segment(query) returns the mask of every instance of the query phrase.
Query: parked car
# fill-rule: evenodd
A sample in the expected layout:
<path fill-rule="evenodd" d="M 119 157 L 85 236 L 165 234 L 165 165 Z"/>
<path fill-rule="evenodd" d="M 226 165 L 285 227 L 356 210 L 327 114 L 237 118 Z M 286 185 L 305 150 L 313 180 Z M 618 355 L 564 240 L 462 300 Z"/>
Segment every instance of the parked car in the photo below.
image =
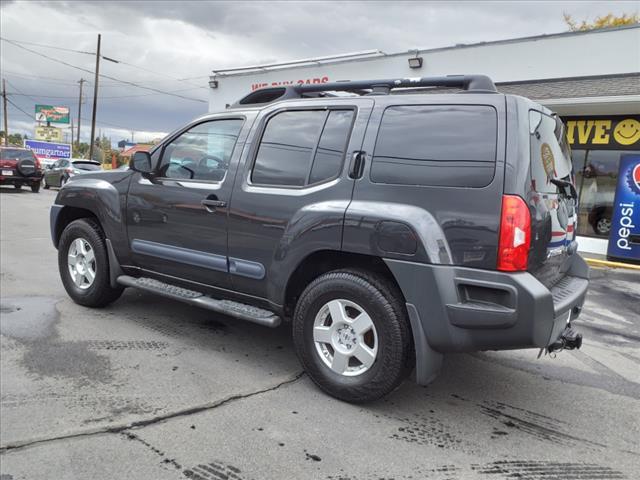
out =
<path fill-rule="evenodd" d="M 88 160 L 74 160 L 60 159 L 51 165 L 45 172 L 42 181 L 44 189 L 52 187 L 61 187 L 74 176 L 102 170 L 100 162 Z"/>
<path fill-rule="evenodd" d="M 40 184 L 43 174 L 40 162 L 31 150 L 25 148 L 15 147 L 0 147 L 0 185 L 13 185 L 15 189 L 20 189 L 25 185 L 29 185 L 33 193 L 38 193 L 40 188 Z"/>
<path fill-rule="evenodd" d="M 444 353 L 529 348 L 553 350 L 580 348 L 581 337 L 569 323 L 579 315 L 588 286 L 588 268 L 577 252 L 575 199 L 570 156 L 561 120 L 546 108 L 523 97 L 499 94 L 489 77 L 475 75 L 330 83 L 261 89 L 251 93 L 225 111 L 200 117 L 167 137 L 150 152 L 136 152 L 128 170 L 84 175 L 61 188 L 51 211 L 51 229 L 63 285 L 75 303 L 100 308 L 117 299 L 125 287 L 133 287 L 269 327 L 277 327 L 283 319 L 292 322 L 294 348 L 307 374 L 323 391 L 349 402 L 368 402 L 393 391 L 415 366 L 417 382 L 427 384 L 438 374 Z M 395 88 L 445 86 L 462 88 L 468 93 L 392 94 Z M 331 91 L 353 92 L 352 96 L 332 96 Z"/>

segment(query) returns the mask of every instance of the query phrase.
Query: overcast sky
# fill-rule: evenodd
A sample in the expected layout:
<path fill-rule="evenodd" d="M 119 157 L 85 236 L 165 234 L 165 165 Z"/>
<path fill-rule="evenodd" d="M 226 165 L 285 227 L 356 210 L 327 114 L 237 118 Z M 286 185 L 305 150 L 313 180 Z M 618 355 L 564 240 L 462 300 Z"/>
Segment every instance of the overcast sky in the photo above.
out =
<path fill-rule="evenodd" d="M 41 56 L 4 41 L 0 43 L 2 76 L 8 81 L 9 99 L 18 106 L 9 105 L 10 132 L 33 133 L 34 122 L 16 107 L 33 116 L 35 102 L 70 106 L 73 118 L 77 117 L 78 81 L 81 77 L 91 81 L 85 85 L 85 100 L 82 111 L 82 138 L 88 140 L 95 56 L 63 50 L 68 49 L 95 52 L 97 33 L 102 33 L 102 54 L 125 63 L 101 62 L 101 74 L 183 96 L 190 99 L 161 94 L 105 78 L 101 79 L 97 114 L 98 128 L 115 142 L 130 137 L 133 129 L 136 141 L 144 141 L 175 129 L 192 118 L 206 112 L 208 107 L 208 77 L 212 69 L 280 61 L 372 49 L 394 52 L 419 47 L 428 48 L 567 31 L 562 15 L 565 11 L 580 21 L 608 13 L 638 12 L 638 2 L 573 1 L 525 2 L 351 2 L 193 2 L 113 1 L 23 2 L 2 0 L 0 8 L 1 34 L 5 39 L 57 47 L 22 44 L 25 48 L 89 71 L 83 71 Z"/>

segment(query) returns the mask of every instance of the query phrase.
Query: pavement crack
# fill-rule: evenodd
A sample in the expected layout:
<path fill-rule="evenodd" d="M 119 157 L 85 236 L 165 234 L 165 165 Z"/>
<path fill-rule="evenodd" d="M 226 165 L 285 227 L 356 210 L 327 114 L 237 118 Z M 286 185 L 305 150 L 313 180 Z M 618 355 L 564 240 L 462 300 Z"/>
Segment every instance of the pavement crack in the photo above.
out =
<path fill-rule="evenodd" d="M 0 454 L 41 444 L 89 436 L 108 434 L 120 434 L 128 430 L 143 428 L 152 425 L 165 422 L 176 418 L 188 416 L 215 409 L 237 401 L 268 393 L 276 390 L 282 387 L 296 382 L 304 376 L 304 372 L 302 371 L 293 376 L 273 386 L 248 393 L 232 395 L 221 400 L 215 402 L 187 408 L 141 420 L 119 425 L 115 425 L 92 429 L 84 431 L 57 436 L 9 443 L 0 447 Z"/>

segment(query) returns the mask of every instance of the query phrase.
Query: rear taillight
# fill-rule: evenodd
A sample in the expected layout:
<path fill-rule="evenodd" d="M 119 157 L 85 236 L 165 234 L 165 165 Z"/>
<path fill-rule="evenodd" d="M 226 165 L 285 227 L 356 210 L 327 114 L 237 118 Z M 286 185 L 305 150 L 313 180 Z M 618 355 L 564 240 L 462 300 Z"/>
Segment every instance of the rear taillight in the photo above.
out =
<path fill-rule="evenodd" d="M 35 165 L 37 170 L 40 170 L 41 168 L 41 164 L 38 158 L 36 156 L 34 159 Z"/>
<path fill-rule="evenodd" d="M 521 271 L 526 270 L 528 262 L 528 256 L 531 238 L 531 221 L 529 208 L 525 202 L 521 197 L 513 195 L 503 195 L 502 200 L 502 209 L 500 226 L 497 269 L 504 271 Z"/>

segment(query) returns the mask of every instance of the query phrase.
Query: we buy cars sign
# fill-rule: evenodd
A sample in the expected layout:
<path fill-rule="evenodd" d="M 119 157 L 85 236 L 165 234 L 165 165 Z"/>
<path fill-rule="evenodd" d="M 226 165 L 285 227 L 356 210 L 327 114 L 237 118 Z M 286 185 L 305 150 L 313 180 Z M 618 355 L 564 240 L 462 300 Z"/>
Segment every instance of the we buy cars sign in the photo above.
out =
<path fill-rule="evenodd" d="M 71 145 L 67 144 L 55 143 L 31 140 L 24 140 L 24 147 L 31 150 L 35 154 L 38 159 L 48 159 L 52 160 L 65 159 L 72 159 L 72 154 Z"/>

